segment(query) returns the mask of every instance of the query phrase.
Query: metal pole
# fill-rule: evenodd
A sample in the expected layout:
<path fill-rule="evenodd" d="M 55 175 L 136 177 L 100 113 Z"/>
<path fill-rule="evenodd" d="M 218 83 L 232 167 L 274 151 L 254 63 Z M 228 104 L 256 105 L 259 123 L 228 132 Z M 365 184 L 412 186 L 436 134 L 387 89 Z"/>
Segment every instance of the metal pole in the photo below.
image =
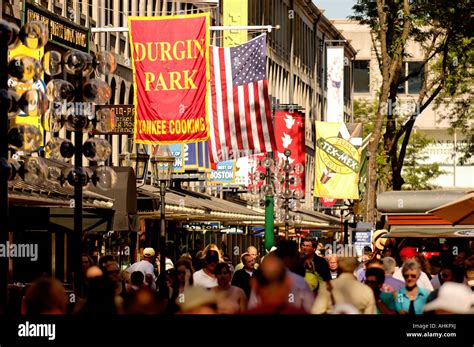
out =
<path fill-rule="evenodd" d="M 8 209 L 8 179 L 7 174 L 2 167 L 0 174 L 0 219 L 1 223 L 0 232 L 0 244 L 5 245 L 8 238 L 8 218 L 9 214 Z M 0 70 L 0 90 L 4 90 L 6 92 L 8 89 L 8 74 L 6 69 L 8 62 L 8 39 L 6 33 L 0 31 L 0 64 L 2 67 Z M 6 310 L 7 305 L 8 289 L 7 277 L 8 269 L 8 257 L 0 257 L 0 313 L 4 313 L 2 309 Z M 6 107 L 0 107 L 0 158 L 8 159 L 8 143 L 7 139 L 8 127 L 8 113 Z"/>
<path fill-rule="evenodd" d="M 285 170 L 285 239 L 288 240 L 289 236 L 289 222 L 287 218 L 289 214 L 289 198 L 286 193 L 289 191 L 289 171 Z M 289 164 L 289 157 L 287 155 L 286 159 L 285 166 L 286 168 Z"/>
<path fill-rule="evenodd" d="M 274 198 L 272 194 L 267 194 L 265 198 L 265 239 L 264 243 L 266 252 L 269 252 L 272 247 L 273 247 L 275 243 L 274 228 Z M 272 185 L 270 169 L 268 167 L 266 170 L 266 185 Z M 267 158 L 273 158 L 273 152 L 267 152 Z"/>
<path fill-rule="evenodd" d="M 163 180 L 160 184 L 160 274 L 159 289 L 160 295 L 163 299 L 168 298 L 168 290 L 166 280 L 166 240 L 165 217 L 165 204 L 166 184 Z"/>
<path fill-rule="evenodd" d="M 274 29 L 278 30 L 281 27 L 278 25 L 274 26 L 270 25 L 255 25 L 253 26 L 209 26 L 209 30 L 217 31 L 232 30 L 266 30 L 270 32 Z M 128 32 L 130 28 L 126 27 L 99 27 L 95 28 L 91 28 L 91 32 L 94 33 L 119 32 Z"/>
<path fill-rule="evenodd" d="M 72 267 L 74 283 L 74 290 L 77 294 L 80 289 L 80 273 L 82 269 L 82 261 L 81 254 L 82 256 L 83 213 L 82 209 L 83 195 L 83 189 L 81 179 L 77 178 L 75 182 L 74 189 L 74 236 L 70 239 L 73 243 L 72 252 Z M 75 150 L 74 159 L 74 165 L 75 169 L 82 168 L 83 164 L 82 156 L 83 150 L 83 135 L 82 131 L 74 131 L 74 146 Z M 76 102 L 82 102 L 82 98 L 83 78 L 81 73 L 77 79 L 76 88 Z M 75 116 L 85 116 L 76 114 Z"/>

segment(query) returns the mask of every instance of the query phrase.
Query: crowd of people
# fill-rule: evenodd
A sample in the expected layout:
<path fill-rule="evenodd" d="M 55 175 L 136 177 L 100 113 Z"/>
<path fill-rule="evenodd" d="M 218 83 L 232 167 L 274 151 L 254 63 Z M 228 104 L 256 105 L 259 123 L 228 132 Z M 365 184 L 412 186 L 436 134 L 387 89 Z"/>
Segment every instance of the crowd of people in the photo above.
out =
<path fill-rule="evenodd" d="M 471 249 L 462 250 L 456 254 L 448 251 L 428 260 L 413 247 L 405 247 L 377 256 L 368 249 L 360 257 L 334 253 L 324 254 L 316 239 L 306 238 L 300 245 L 290 240 L 282 240 L 267 254 L 261 257 L 256 247 L 250 246 L 240 257 L 241 262 L 234 265 L 214 243 L 197 252 L 184 253 L 174 262 L 165 256 L 166 273 L 160 274 L 160 256 L 151 248 L 146 248 L 142 251 L 141 260 L 122 270 L 112 256 L 102 257 L 96 265 L 88 255 L 83 255 L 83 270 L 80 287 L 70 294 L 59 281 L 49 278 L 38 279 L 26 290 L 21 309 L 23 314 L 84 314 L 99 313 L 122 314 L 397 314 L 465 314 L 474 313 L 474 255 Z"/>

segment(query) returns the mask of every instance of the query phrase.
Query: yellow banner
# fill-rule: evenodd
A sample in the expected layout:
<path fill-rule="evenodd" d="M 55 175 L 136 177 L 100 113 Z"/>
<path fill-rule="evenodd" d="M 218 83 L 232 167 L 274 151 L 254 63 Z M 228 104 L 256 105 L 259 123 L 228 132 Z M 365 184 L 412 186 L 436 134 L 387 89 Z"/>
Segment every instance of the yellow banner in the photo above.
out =
<path fill-rule="evenodd" d="M 342 123 L 322 122 L 316 121 L 316 143 L 315 166 L 315 181 L 314 196 L 326 198 L 347 199 L 359 199 L 358 187 L 361 162 L 362 128 L 362 123 L 352 123 L 348 124 Z"/>
<path fill-rule="evenodd" d="M 248 0 L 223 0 L 223 26 L 248 26 Z M 248 40 L 248 35 L 247 30 L 225 30 L 224 33 L 224 47 L 230 47 L 246 43 Z"/>
<path fill-rule="evenodd" d="M 11 59 L 21 55 L 26 56 L 32 57 L 36 59 L 41 62 L 44 54 L 44 48 L 36 49 L 31 49 L 21 44 L 16 47 L 8 51 L 8 58 L 9 62 Z M 46 91 L 46 87 L 43 80 L 44 76 L 42 75 L 40 80 L 36 81 L 34 84 L 15 81 L 13 79 L 9 79 L 9 87 L 16 90 L 14 91 L 20 96 L 26 91 L 32 89 L 38 89 L 44 92 Z M 33 115 L 29 116 L 22 112 L 20 114 L 11 120 L 11 125 L 18 124 L 18 123 L 29 124 L 37 126 L 40 130 L 43 135 L 44 130 L 42 126 L 41 120 L 41 116 L 35 116 Z M 45 144 L 43 138 L 41 145 Z"/>

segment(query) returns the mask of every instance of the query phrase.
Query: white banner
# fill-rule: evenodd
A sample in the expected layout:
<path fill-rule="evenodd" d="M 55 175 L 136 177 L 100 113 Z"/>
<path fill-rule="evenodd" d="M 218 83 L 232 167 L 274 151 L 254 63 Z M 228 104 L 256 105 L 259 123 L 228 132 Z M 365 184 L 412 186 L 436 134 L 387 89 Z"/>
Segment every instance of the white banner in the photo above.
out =
<path fill-rule="evenodd" d="M 235 181 L 234 185 L 237 185 L 247 187 L 249 184 L 249 168 L 250 170 L 249 161 L 249 157 L 242 157 L 236 160 L 236 166 Z"/>
<path fill-rule="evenodd" d="M 328 47 L 327 51 L 327 121 L 329 122 L 344 122 L 344 114 L 343 110 L 344 102 L 344 47 Z"/>

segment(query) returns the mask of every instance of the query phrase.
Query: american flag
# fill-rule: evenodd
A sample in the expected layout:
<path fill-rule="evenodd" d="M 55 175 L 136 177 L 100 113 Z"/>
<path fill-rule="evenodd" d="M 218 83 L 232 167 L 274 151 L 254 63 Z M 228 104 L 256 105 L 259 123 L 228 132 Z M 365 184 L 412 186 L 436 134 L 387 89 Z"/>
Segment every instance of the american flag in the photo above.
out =
<path fill-rule="evenodd" d="M 276 150 L 276 144 L 273 130 L 272 117 L 268 93 L 268 83 L 266 79 L 266 35 L 261 35 L 242 45 L 228 48 L 211 47 L 210 56 L 210 92 L 211 99 L 208 103 L 209 108 L 210 141 L 209 139 L 210 158 L 213 163 L 265 152 Z"/>

